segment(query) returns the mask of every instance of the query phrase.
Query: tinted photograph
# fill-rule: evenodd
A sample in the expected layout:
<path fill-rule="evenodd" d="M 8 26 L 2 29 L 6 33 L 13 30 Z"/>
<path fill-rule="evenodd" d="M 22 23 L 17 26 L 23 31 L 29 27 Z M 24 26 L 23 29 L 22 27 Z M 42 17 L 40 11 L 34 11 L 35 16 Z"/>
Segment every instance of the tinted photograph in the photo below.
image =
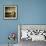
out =
<path fill-rule="evenodd" d="M 16 19 L 17 17 L 17 7 L 15 6 L 5 6 L 4 9 L 4 19 Z"/>

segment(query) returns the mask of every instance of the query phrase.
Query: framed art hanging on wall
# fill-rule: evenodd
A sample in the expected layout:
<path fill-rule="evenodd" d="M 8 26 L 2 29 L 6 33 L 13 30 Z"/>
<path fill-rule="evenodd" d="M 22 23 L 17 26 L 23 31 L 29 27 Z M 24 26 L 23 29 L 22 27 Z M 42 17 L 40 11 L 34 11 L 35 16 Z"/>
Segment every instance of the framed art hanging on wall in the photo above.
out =
<path fill-rule="evenodd" d="M 4 19 L 17 19 L 17 6 L 13 5 L 8 5 L 4 6 Z"/>

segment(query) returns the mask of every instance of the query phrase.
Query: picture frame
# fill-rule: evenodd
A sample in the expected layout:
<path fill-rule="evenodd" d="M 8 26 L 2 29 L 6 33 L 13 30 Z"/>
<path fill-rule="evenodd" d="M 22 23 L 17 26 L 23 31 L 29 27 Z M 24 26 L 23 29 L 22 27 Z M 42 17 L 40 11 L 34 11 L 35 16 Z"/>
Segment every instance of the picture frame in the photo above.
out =
<path fill-rule="evenodd" d="M 17 19 L 17 6 L 15 5 L 5 5 L 4 8 L 4 17 L 3 15 L 4 19 Z"/>

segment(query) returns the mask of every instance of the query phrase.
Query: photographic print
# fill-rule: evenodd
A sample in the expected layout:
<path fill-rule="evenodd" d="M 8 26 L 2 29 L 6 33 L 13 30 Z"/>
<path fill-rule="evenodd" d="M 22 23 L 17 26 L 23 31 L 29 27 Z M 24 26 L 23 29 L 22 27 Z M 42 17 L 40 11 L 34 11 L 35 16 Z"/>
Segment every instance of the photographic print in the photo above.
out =
<path fill-rule="evenodd" d="M 17 6 L 11 5 L 7 5 L 5 6 L 4 7 L 4 19 L 16 19 L 17 17 Z"/>

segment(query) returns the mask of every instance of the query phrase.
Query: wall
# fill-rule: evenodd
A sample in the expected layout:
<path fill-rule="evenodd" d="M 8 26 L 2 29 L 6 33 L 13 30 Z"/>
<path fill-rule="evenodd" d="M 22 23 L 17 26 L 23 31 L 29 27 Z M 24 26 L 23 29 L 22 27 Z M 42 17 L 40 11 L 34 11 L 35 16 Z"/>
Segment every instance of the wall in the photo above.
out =
<path fill-rule="evenodd" d="M 46 24 L 46 20 L 45 22 L 46 18 L 46 0 L 22 0 L 22 11 L 21 15 L 22 13 L 20 20 L 21 23 L 24 24 Z M 21 18 L 22 18 L 22 19 L 21 20 Z"/>
<path fill-rule="evenodd" d="M 19 22 L 19 18 L 20 14 L 19 10 L 20 12 L 20 2 L 16 0 L 17 1 L 13 0 L 14 1 L 8 0 L 0 0 L 0 44 L 6 44 L 10 41 L 8 39 L 8 34 L 11 32 L 16 32 L 16 34 L 18 34 L 17 25 Z M 18 9 L 18 15 L 19 13 L 18 19 L 14 20 L 4 20 L 3 16 L 4 14 L 3 15 L 4 10 L 3 12 L 4 8 L 5 5 L 10 5 L 8 4 L 17 5 Z M 17 38 L 15 42 L 18 43 L 17 39 L 19 38 Z"/>
<path fill-rule="evenodd" d="M 0 44 L 7 44 L 8 42 L 7 35 L 8 37 L 9 32 L 16 32 L 17 33 L 18 32 L 17 27 L 18 24 L 46 24 L 46 0 L 0 0 Z M 18 9 L 18 19 L 14 20 L 4 20 L 3 17 L 4 13 L 3 15 L 3 6 L 7 5 L 8 4 L 13 4 L 17 5 Z M 16 38 L 16 42 L 17 44 L 17 40 Z"/>

